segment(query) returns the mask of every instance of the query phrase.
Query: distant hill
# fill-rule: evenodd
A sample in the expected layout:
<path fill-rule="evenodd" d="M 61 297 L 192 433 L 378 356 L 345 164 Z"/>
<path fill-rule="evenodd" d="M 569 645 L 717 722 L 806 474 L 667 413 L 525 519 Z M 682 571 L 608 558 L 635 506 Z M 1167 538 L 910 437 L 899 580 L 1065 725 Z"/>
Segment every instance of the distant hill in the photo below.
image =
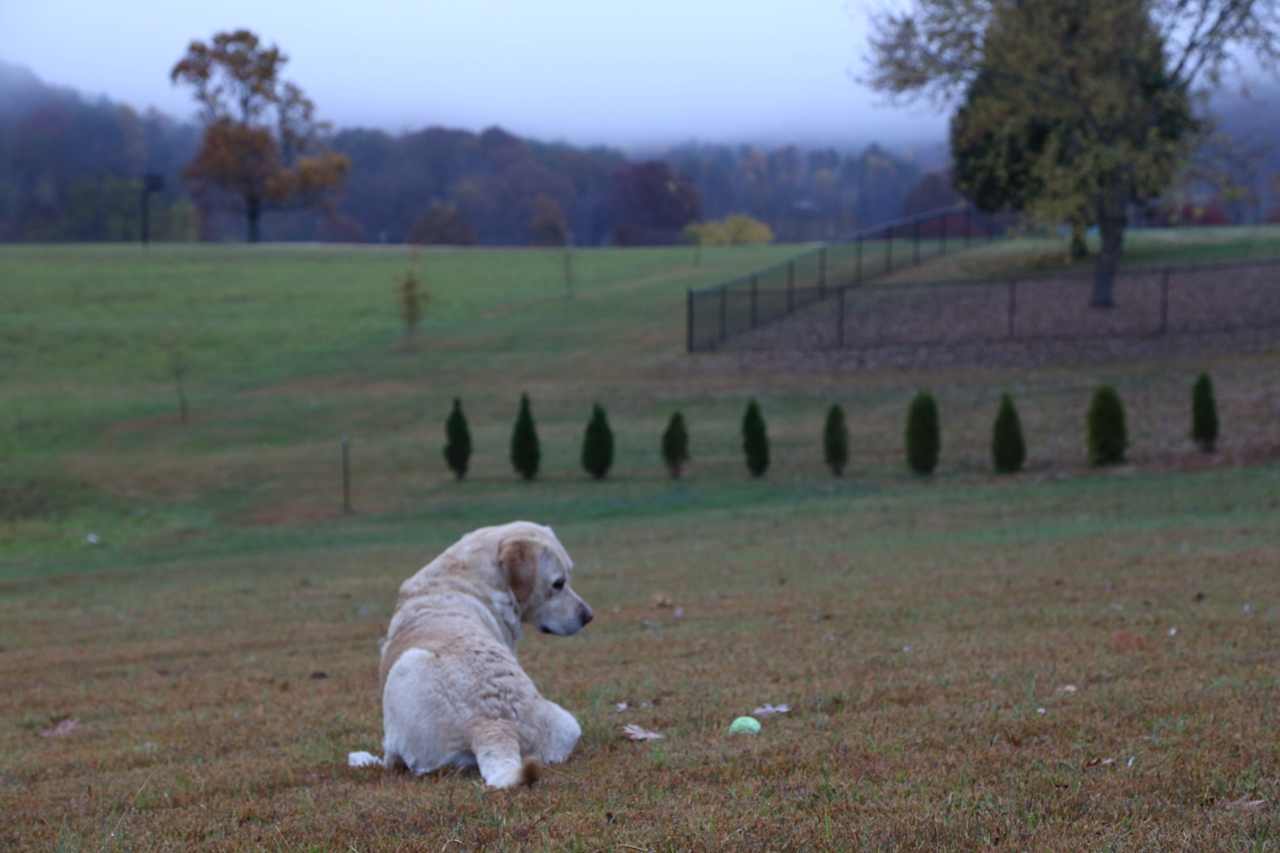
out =
<path fill-rule="evenodd" d="M 616 226 L 615 175 L 633 162 L 621 150 L 601 147 L 583 148 L 520 138 L 495 127 L 480 133 L 437 127 L 396 134 L 370 128 L 338 128 L 327 143 L 352 158 L 353 168 L 337 206 L 325 212 L 272 213 L 263 220 L 265 240 L 403 241 L 428 211 L 447 209 L 482 244 L 528 243 L 534 206 L 551 199 L 560 209 L 577 244 L 607 243 Z M 22 67 L 0 62 L 0 240 L 104 240 L 137 238 L 137 182 L 144 172 L 156 172 L 167 178 L 155 221 L 159 239 L 238 239 L 242 229 L 235 209 L 198 208 L 185 192 L 181 172 L 198 146 L 200 129 L 151 110 L 142 113 L 106 98 L 89 99 L 70 89 L 48 84 Z M 866 225 L 897 217 L 922 172 L 918 166 L 874 144 L 860 151 L 689 144 L 655 154 L 691 180 L 698 191 L 702 217 L 717 218 L 740 211 L 767 221 L 781 240 L 836 239 Z"/>

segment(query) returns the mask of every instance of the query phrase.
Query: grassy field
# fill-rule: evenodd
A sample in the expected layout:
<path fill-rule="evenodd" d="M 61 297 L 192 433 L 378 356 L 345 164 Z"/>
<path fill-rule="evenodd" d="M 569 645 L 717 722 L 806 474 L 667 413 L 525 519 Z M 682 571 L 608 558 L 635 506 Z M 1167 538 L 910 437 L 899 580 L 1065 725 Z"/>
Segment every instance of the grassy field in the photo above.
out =
<path fill-rule="evenodd" d="M 965 368 L 927 373 L 743 371 L 733 355 L 684 356 L 683 291 L 786 258 L 795 249 L 577 251 L 570 290 L 559 253 L 364 249 L 345 247 L 91 247 L 0 248 L 0 461 L 0 846 L 42 849 L 686 849 L 1013 848 L 1278 849 L 1280 841 L 1280 349 L 1254 356 L 1024 371 Z M 475 774 L 447 773 L 417 780 L 345 768 L 347 750 L 379 748 L 376 647 L 399 582 L 467 529 L 516 517 L 552 523 L 579 566 L 574 582 L 598 619 L 576 638 L 526 637 L 520 658 L 544 692 L 579 716 L 585 734 L 577 754 L 532 790 L 488 794 Z M 1130 409 L 1131 465 L 1105 474 L 1085 467 L 1082 425 L 1089 394 L 1100 381 L 1115 384 Z M 906 401 L 926 385 L 940 397 L 944 431 L 941 469 L 926 483 L 906 474 L 900 444 Z M 1001 391 L 1015 392 L 1028 436 L 1029 470 L 1009 480 L 989 474 L 989 428 Z M 1187 440 L 1189 387 L 1199 369 L 1213 372 L 1224 429 L 1220 453 L 1203 458 Z M 619 444 L 614 475 L 595 484 L 578 467 L 579 442 L 593 401 L 607 406 Z M 543 477 L 517 483 L 506 455 L 520 392 L 530 393 L 543 445 Z M 761 400 L 773 444 L 773 468 L 762 482 L 747 479 L 736 431 L 749 396 Z M 478 449 L 467 481 L 452 482 L 439 452 L 452 397 L 462 397 Z M 838 400 L 848 412 L 854 457 L 847 478 L 834 481 L 821 465 L 819 437 L 826 406 Z M 689 419 L 694 460 L 688 479 L 672 484 L 657 460 L 658 434 L 675 408 Z M 402 335 L 393 285 L 415 261 L 432 297 L 415 339 Z M 792 705 L 756 738 L 727 736 L 728 722 L 766 702 Z M 355 514 L 341 514 L 337 443 L 352 439 Z M 172 364 L 185 363 L 192 422 L 179 423 Z M 622 739 L 621 725 L 635 722 L 667 736 L 646 745 Z M 1184 238 L 1162 257 L 1220 251 Z"/>

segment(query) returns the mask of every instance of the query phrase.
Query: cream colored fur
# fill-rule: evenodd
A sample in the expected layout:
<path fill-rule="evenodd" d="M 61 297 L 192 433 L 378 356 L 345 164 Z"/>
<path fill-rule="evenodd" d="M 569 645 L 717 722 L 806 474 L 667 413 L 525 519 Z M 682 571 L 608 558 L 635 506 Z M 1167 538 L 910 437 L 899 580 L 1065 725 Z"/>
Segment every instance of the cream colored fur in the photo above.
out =
<path fill-rule="evenodd" d="M 573 562 L 550 528 L 522 521 L 470 532 L 403 583 L 381 652 L 384 752 L 382 760 L 367 753 L 350 753 L 350 766 L 377 764 L 424 774 L 446 766 L 477 765 L 487 785 L 500 788 L 534 781 L 538 764 L 566 761 L 582 733 L 574 716 L 541 695 L 515 658 L 515 646 L 527 621 L 547 633 L 573 635 L 592 619 L 591 609 L 568 585 Z"/>

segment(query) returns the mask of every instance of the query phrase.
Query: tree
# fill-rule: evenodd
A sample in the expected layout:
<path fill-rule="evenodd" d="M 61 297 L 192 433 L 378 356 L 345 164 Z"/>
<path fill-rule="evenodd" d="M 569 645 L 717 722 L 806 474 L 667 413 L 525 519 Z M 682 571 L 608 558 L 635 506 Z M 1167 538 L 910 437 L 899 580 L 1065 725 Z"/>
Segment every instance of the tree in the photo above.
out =
<path fill-rule="evenodd" d="M 826 463 L 835 477 L 841 477 L 848 460 L 848 447 L 849 437 L 844 413 L 842 407 L 837 404 L 833 404 L 828 411 L 823 432 L 824 458 Z"/>
<path fill-rule="evenodd" d="M 765 223 L 746 214 L 733 214 L 722 220 L 713 220 L 687 225 L 684 230 L 686 241 L 701 246 L 720 246 L 759 245 L 771 243 L 774 238 L 773 230 Z"/>
<path fill-rule="evenodd" d="M 681 475 L 690 457 L 688 432 L 682 414 L 677 411 L 671 417 L 661 439 L 661 450 L 662 456 L 672 479 L 678 479 Z"/>
<path fill-rule="evenodd" d="M 427 211 L 415 221 L 410 229 L 408 237 L 409 242 L 421 245 L 472 245 L 477 242 L 474 230 L 466 217 L 454 203 L 436 201 L 432 203 Z"/>
<path fill-rule="evenodd" d="M 510 456 L 513 467 L 524 480 L 530 481 L 536 478 L 540 463 L 540 445 L 531 411 L 528 395 L 522 394 L 518 413 L 511 440 Z"/>
<path fill-rule="evenodd" d="M 261 212 L 269 205 L 281 205 L 291 201 L 307 204 L 323 203 L 327 194 L 342 183 L 351 165 L 347 157 L 320 148 L 319 134 L 328 127 L 315 119 L 315 105 L 296 84 L 280 80 L 279 73 L 289 59 L 276 46 L 266 47 L 251 30 L 216 33 L 209 43 L 194 40 L 170 72 L 171 82 L 193 86 L 205 126 L 200 148 L 184 173 L 197 194 L 217 187 L 238 198 L 243 205 L 249 242 L 259 241 Z"/>
<path fill-rule="evenodd" d="M 533 210 L 529 225 L 529 235 L 533 245 L 544 246 L 565 246 L 569 241 L 569 228 L 563 211 L 559 203 L 553 198 L 545 194 L 540 194 L 533 200 Z"/>
<path fill-rule="evenodd" d="M 919 391 L 909 405 L 905 434 L 906 453 L 908 464 L 912 471 L 923 476 L 930 475 L 936 468 L 940 453 L 941 438 L 938 408 L 934 397 L 926 391 Z"/>
<path fill-rule="evenodd" d="M 1214 453 L 1219 431 L 1219 421 L 1212 382 L 1207 373 L 1202 373 L 1193 385 L 1192 400 L 1192 438 L 1203 453 Z"/>
<path fill-rule="evenodd" d="M 965 201 L 955 187 L 955 178 L 950 172 L 929 172 L 923 176 L 907 194 L 903 202 L 902 217 L 913 217 L 947 208 L 959 207 Z"/>
<path fill-rule="evenodd" d="M 998 92 L 972 120 L 981 128 L 996 128 L 1002 116 L 1037 117 L 1056 129 L 1031 167 L 1046 189 L 1036 194 L 1035 214 L 1042 219 L 1061 222 L 1085 211 L 1098 226 L 1103 244 L 1096 261 L 1092 305 L 1112 306 L 1114 280 L 1123 247 L 1129 203 L 1153 196 L 1166 187 L 1189 149 L 1196 128 L 1190 105 L 1192 95 L 1219 83 L 1224 73 L 1238 67 L 1245 52 L 1251 52 L 1264 67 L 1274 70 L 1280 60 L 1280 0 L 924 0 L 913 0 L 905 10 L 887 13 L 873 19 L 868 82 L 875 88 L 903 98 L 930 97 L 941 103 L 952 102 L 985 74 Z"/>
<path fill-rule="evenodd" d="M 1016 473 L 1022 469 L 1026 455 L 1026 448 L 1019 416 L 1011 396 L 1007 393 L 1002 395 L 996 418 L 993 425 L 992 440 L 992 453 L 993 467 L 997 473 Z"/>
<path fill-rule="evenodd" d="M 701 210 L 701 199 L 692 182 L 683 176 L 676 174 L 666 162 L 647 161 L 622 168 L 615 174 L 611 201 L 614 219 L 614 240 L 621 245 L 652 245 L 677 242 L 685 226 L 697 219 Z"/>
<path fill-rule="evenodd" d="M 755 399 L 751 399 L 744 414 L 742 425 L 743 450 L 746 458 L 746 463 L 751 476 L 758 478 L 765 474 L 770 464 L 769 444 L 766 425 L 760 408 Z"/>
<path fill-rule="evenodd" d="M 593 406 L 592 414 L 584 433 L 581 460 L 584 469 L 596 480 L 604 479 L 612 465 L 614 452 L 614 437 L 604 410 L 598 403 Z"/>
<path fill-rule="evenodd" d="M 445 422 L 446 441 L 443 454 L 449 468 L 454 474 L 457 480 L 461 481 L 466 475 L 472 450 L 472 443 L 467 422 L 462 410 L 460 400 L 455 397 L 451 411 Z"/>
<path fill-rule="evenodd" d="M 1094 466 L 1105 466 L 1121 464 L 1125 461 L 1125 454 L 1128 444 L 1125 410 L 1118 394 L 1111 386 L 1101 386 L 1096 390 L 1087 413 L 1087 440 L 1090 464 Z"/>
<path fill-rule="evenodd" d="M 402 318 L 405 328 L 406 339 L 412 339 L 421 317 L 421 306 L 427 299 L 426 293 L 420 293 L 420 283 L 415 272 L 412 268 L 407 270 L 397 286 Z"/>

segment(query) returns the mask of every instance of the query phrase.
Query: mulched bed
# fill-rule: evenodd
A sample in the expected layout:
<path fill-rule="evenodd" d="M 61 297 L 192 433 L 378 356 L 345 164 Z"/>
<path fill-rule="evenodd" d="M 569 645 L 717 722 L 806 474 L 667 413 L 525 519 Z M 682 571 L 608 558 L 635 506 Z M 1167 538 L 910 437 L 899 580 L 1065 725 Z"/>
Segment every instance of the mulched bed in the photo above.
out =
<path fill-rule="evenodd" d="M 845 293 L 843 331 L 839 327 L 839 300 L 833 298 L 802 309 L 783 320 L 729 340 L 720 351 L 743 363 L 779 367 L 809 361 L 831 368 L 926 367 L 950 365 L 1029 366 L 1267 351 L 1280 345 L 1280 263 L 1140 270 L 1124 273 L 1116 285 L 1114 309 L 1089 308 L 1090 278 L 1078 275 L 1009 282 L 870 286 Z"/>

